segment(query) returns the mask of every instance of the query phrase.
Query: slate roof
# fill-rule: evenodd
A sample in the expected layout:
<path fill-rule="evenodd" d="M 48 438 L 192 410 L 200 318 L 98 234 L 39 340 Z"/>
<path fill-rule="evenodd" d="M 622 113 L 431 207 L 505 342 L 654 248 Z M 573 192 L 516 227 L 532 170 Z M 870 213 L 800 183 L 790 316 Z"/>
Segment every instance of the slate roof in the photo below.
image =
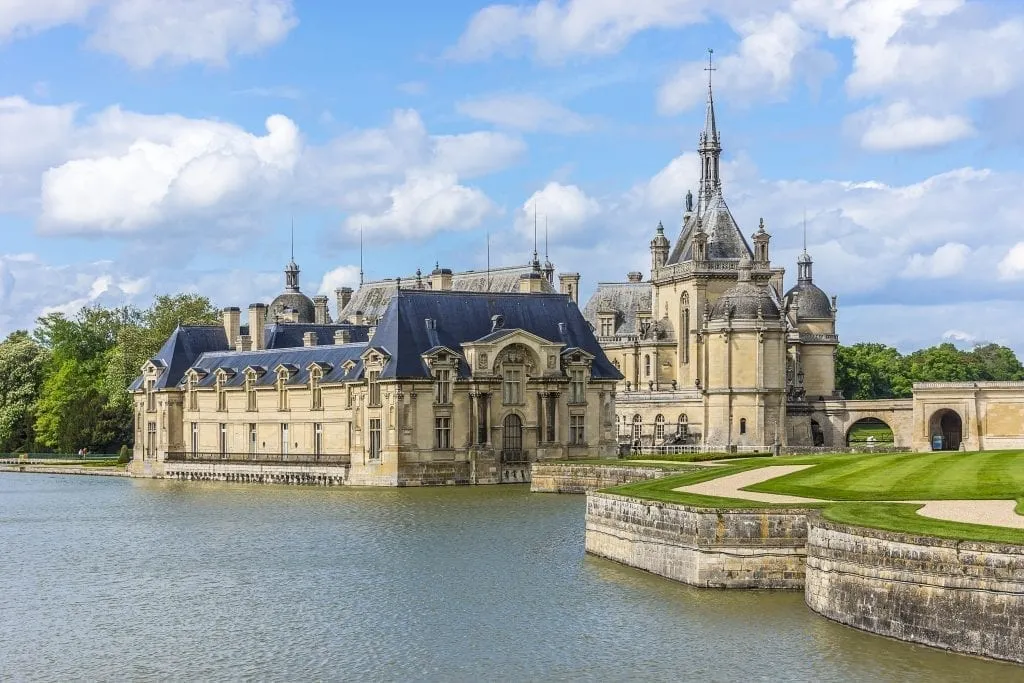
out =
<path fill-rule="evenodd" d="M 569 346 L 577 346 L 593 355 L 592 376 L 596 379 L 621 379 L 621 375 L 610 362 L 599 345 L 589 325 L 575 304 L 568 296 L 560 294 L 511 294 L 450 291 L 436 292 L 403 289 L 393 297 L 369 345 L 391 355 L 391 360 L 382 373 L 383 378 L 412 378 L 429 377 L 429 371 L 420 356 L 436 346 L 444 346 L 461 353 L 462 345 L 491 335 L 492 316 L 503 316 L 505 330 L 522 329 L 544 339 Z M 469 369 L 463 360 L 459 369 L 459 377 L 469 377 Z M 426 323 L 427 318 L 435 321 L 432 330 Z"/>
<path fill-rule="evenodd" d="M 452 291 L 510 293 L 518 292 L 520 276 L 534 272 L 531 265 L 491 268 L 489 278 L 487 271 L 467 271 L 452 274 Z M 373 321 L 383 315 L 390 299 L 397 290 L 397 280 L 393 279 L 365 282 L 353 295 L 348 304 L 338 315 L 339 320 L 351 319 L 357 311 L 362 311 L 368 320 Z M 401 277 L 402 290 L 415 289 L 417 285 L 417 276 Z M 419 280 L 423 289 L 418 291 L 430 291 L 430 275 L 422 275 Z M 553 292 L 554 288 L 545 277 L 542 287 L 545 292 Z"/>
<path fill-rule="evenodd" d="M 223 326 L 216 326 L 189 326 L 176 328 L 164 344 L 151 360 L 167 369 L 156 379 L 155 388 L 161 389 L 177 385 L 188 368 L 204 353 L 210 351 L 222 351 L 230 349 Z M 129 386 L 129 391 L 134 391 L 140 388 L 143 380 L 141 375 Z"/>
<path fill-rule="evenodd" d="M 712 199 L 708 207 L 701 215 L 702 228 L 708 234 L 707 252 L 709 260 L 724 260 L 739 259 L 745 256 L 752 258 L 753 253 L 746 239 L 740 230 L 720 191 Z M 671 265 L 692 260 L 693 256 L 692 251 L 693 234 L 696 227 L 696 213 L 691 213 L 686 217 L 678 239 L 665 265 Z"/>
<path fill-rule="evenodd" d="M 712 306 L 710 316 L 712 320 L 739 319 L 752 320 L 760 317 L 764 319 L 778 318 L 780 310 L 773 295 L 774 290 L 771 286 L 757 285 L 751 279 L 752 264 L 749 258 L 744 257 L 739 263 L 739 278 L 736 284 L 721 295 Z"/>
<path fill-rule="evenodd" d="M 600 312 L 612 310 L 616 313 L 614 335 L 619 336 L 637 334 L 637 319 L 639 311 L 651 312 L 652 298 L 652 287 L 650 282 L 624 282 L 622 283 L 598 283 L 597 288 L 584 307 L 583 315 L 594 328 L 599 330 Z"/>
<path fill-rule="evenodd" d="M 333 345 L 335 332 L 341 330 L 349 330 L 351 342 L 367 342 L 369 326 L 348 324 L 329 324 L 323 325 L 300 323 L 277 323 L 265 326 L 264 345 L 267 349 L 278 349 L 303 346 L 305 332 L 315 332 L 317 336 L 317 344 L 322 345 Z"/>
<path fill-rule="evenodd" d="M 830 298 L 826 293 L 810 281 L 800 281 L 785 294 L 784 301 L 787 308 L 795 301 L 797 305 L 796 313 L 799 320 L 812 319 L 832 319 L 833 313 Z"/>
<path fill-rule="evenodd" d="M 290 385 L 306 384 L 309 379 L 309 366 L 314 363 L 328 364 L 332 367 L 322 378 L 322 382 L 336 382 L 362 377 L 363 366 L 360 356 L 367 349 L 365 343 L 263 350 L 246 352 L 228 351 L 216 351 L 203 354 L 191 365 L 208 373 L 199 381 L 198 386 L 213 386 L 216 380 L 216 371 L 221 368 L 231 370 L 234 374 L 223 385 L 228 387 L 245 385 L 245 369 L 249 367 L 261 367 L 267 371 L 256 380 L 256 386 L 273 386 L 278 379 L 275 370 L 279 365 L 294 366 L 295 371 L 286 382 Z M 347 375 L 344 366 L 348 360 L 356 363 Z M 184 372 L 177 385 L 184 384 L 185 378 Z"/>

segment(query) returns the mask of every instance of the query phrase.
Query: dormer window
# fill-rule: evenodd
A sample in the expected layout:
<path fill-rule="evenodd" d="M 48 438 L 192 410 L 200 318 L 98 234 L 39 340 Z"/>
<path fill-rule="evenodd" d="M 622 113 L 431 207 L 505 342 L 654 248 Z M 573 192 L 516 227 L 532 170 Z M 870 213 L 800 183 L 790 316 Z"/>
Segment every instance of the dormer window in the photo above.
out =
<path fill-rule="evenodd" d="M 311 397 L 311 407 L 314 411 L 323 409 L 322 390 L 321 383 L 323 371 L 317 366 L 313 366 L 310 371 L 310 376 L 309 381 Z"/>
<path fill-rule="evenodd" d="M 247 411 L 257 411 L 257 401 L 255 387 L 257 379 L 256 373 L 250 370 L 246 372 L 245 379 L 246 407 Z"/>
<path fill-rule="evenodd" d="M 278 409 L 281 411 L 285 411 L 289 410 L 288 401 L 287 386 L 286 386 L 289 375 L 288 369 L 280 368 L 277 373 L 276 386 L 278 397 Z"/>
<path fill-rule="evenodd" d="M 586 373 L 584 368 L 572 368 L 569 373 L 570 377 L 569 398 L 569 402 L 574 403 L 586 403 Z"/>
<path fill-rule="evenodd" d="M 224 372 L 219 371 L 216 376 L 215 381 L 216 403 L 216 410 L 222 412 L 227 411 L 226 398 L 226 393 L 224 389 L 224 384 L 226 380 L 226 376 Z"/>
<path fill-rule="evenodd" d="M 369 403 L 370 407 L 379 407 L 381 404 L 381 396 L 379 380 L 380 370 L 371 370 L 367 372 Z"/>
<path fill-rule="evenodd" d="M 156 409 L 155 379 L 149 379 L 145 381 L 146 403 L 146 408 L 147 412 L 154 412 Z"/>
<path fill-rule="evenodd" d="M 194 411 L 198 410 L 198 402 L 197 379 L 194 373 L 189 373 L 186 380 L 187 410 Z"/>
<path fill-rule="evenodd" d="M 600 336 L 605 337 L 609 337 L 614 335 L 614 315 L 606 315 L 600 317 Z"/>
<path fill-rule="evenodd" d="M 439 369 L 435 371 L 435 402 L 439 404 L 450 404 L 452 401 L 452 381 L 451 377 L 452 373 L 450 369 Z"/>

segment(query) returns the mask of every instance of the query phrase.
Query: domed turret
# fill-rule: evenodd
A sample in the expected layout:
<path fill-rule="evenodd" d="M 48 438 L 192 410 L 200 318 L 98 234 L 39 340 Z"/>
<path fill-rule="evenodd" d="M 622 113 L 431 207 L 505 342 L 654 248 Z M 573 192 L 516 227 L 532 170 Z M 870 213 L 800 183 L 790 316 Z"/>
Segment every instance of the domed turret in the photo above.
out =
<path fill-rule="evenodd" d="M 668 257 L 670 244 L 667 238 L 665 237 L 663 224 L 660 221 L 656 229 L 656 236 L 650 241 L 651 259 L 651 264 L 652 278 L 655 271 L 656 271 L 664 266 Z"/>
<path fill-rule="evenodd" d="M 286 280 L 285 285 L 285 291 L 273 300 L 268 310 L 268 320 L 272 322 L 280 320 L 293 320 L 300 323 L 313 323 L 315 319 L 315 307 L 311 299 L 301 292 L 299 285 L 300 269 L 292 257 L 285 269 Z"/>
<path fill-rule="evenodd" d="M 755 284 L 751 279 L 752 263 L 749 257 L 743 256 L 739 263 L 738 283 L 721 295 L 712 307 L 710 316 L 711 320 L 751 320 L 761 318 L 765 319 L 779 316 L 779 309 L 765 287 Z"/>
<path fill-rule="evenodd" d="M 813 283 L 812 270 L 813 261 L 805 248 L 797 260 L 798 268 L 798 283 L 788 291 L 784 298 L 785 306 L 790 307 L 795 304 L 798 319 L 833 319 L 835 314 L 832 304 L 828 295 Z"/>

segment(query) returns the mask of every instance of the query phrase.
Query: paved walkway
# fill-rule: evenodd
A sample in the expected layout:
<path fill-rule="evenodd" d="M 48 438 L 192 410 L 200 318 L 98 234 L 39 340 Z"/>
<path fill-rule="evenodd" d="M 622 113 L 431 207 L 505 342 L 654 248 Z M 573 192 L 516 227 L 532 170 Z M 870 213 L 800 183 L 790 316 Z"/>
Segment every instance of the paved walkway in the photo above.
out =
<path fill-rule="evenodd" d="M 802 470 L 815 465 L 790 465 L 786 466 L 770 466 L 746 471 L 675 489 L 680 492 L 770 503 L 816 503 L 830 501 L 787 495 L 744 491 L 743 488 Z M 882 502 L 918 503 L 924 505 L 916 512 L 922 516 L 949 521 L 1024 529 L 1024 516 L 1015 513 L 1016 500 L 955 500 L 923 501 L 912 500 L 908 501 L 871 501 Z"/>

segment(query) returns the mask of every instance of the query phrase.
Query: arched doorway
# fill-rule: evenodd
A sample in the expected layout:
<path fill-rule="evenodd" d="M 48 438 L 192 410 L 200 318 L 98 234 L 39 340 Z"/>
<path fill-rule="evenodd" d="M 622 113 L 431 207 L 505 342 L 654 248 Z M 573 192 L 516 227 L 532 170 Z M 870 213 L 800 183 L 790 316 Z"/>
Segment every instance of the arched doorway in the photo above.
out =
<path fill-rule="evenodd" d="M 956 411 L 949 409 L 945 409 L 935 412 L 930 421 L 931 450 L 939 450 L 952 451 L 959 450 L 963 439 L 963 430 L 962 419 Z"/>
<path fill-rule="evenodd" d="M 523 449 L 523 428 L 521 418 L 516 414 L 512 413 L 505 417 L 503 423 L 502 461 L 507 462 L 518 462 L 524 460 Z"/>
<path fill-rule="evenodd" d="M 867 417 L 854 422 L 847 431 L 846 444 L 849 447 L 863 446 L 872 447 L 882 446 L 889 447 L 894 445 L 894 438 L 892 429 L 881 418 Z"/>
<path fill-rule="evenodd" d="M 812 419 L 810 422 L 812 443 L 812 447 L 821 447 L 825 446 L 825 439 L 823 431 L 820 425 L 816 420 Z"/>

